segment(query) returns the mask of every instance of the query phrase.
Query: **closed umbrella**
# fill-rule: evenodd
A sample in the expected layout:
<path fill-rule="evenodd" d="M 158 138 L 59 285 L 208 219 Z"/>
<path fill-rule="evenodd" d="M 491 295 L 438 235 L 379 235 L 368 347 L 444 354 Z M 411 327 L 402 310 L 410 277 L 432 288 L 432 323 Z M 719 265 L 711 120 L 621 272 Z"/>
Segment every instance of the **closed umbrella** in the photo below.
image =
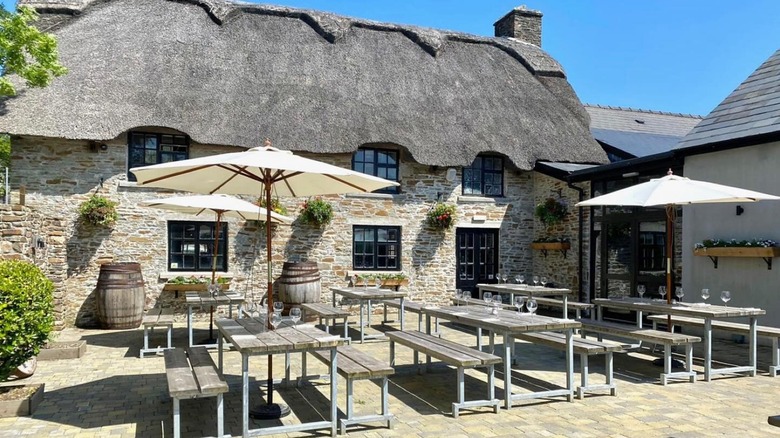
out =
<path fill-rule="evenodd" d="M 666 223 L 667 293 L 667 302 L 671 303 L 672 285 L 671 265 L 672 255 L 671 239 L 676 207 L 682 205 L 712 203 L 753 202 L 761 200 L 778 200 L 780 197 L 764 193 L 708 182 L 695 180 L 675 175 L 669 170 L 666 176 L 638 184 L 578 203 L 577 207 L 604 206 L 616 206 L 665 207 L 667 219 Z"/>
<path fill-rule="evenodd" d="M 296 197 L 335 194 L 368 192 L 394 185 L 398 183 L 307 158 L 271 146 L 270 140 L 266 139 L 264 145 L 246 151 L 209 156 L 130 169 L 136 177 L 139 186 L 164 188 L 201 193 L 245 194 L 265 197 L 267 205 L 271 205 L 271 195 Z M 290 411 L 273 403 L 273 365 L 272 356 L 268 357 L 268 407 L 255 416 L 267 418 L 279 417 Z M 271 239 L 270 229 L 271 211 L 267 212 L 266 228 L 268 313 L 273 312 L 272 283 L 273 279 Z"/>
<path fill-rule="evenodd" d="M 181 196 L 143 201 L 138 205 L 162 209 L 197 216 L 216 214 L 215 234 L 212 259 L 212 267 L 211 284 L 215 283 L 217 257 L 219 253 L 220 224 L 224 216 L 246 220 L 267 220 L 268 212 L 273 223 L 291 223 L 292 219 L 274 212 L 269 212 L 265 209 L 249 202 L 232 196 L 224 195 L 197 195 L 195 196 Z M 209 338 L 213 341 L 213 305 L 210 310 Z"/>

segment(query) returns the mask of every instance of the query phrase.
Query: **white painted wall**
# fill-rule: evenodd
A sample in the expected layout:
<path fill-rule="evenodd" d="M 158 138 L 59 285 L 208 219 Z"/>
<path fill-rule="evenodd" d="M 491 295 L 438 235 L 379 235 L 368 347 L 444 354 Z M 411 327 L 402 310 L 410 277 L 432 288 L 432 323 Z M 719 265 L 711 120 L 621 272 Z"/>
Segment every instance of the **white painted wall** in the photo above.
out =
<path fill-rule="evenodd" d="M 722 305 L 719 297 L 722 290 L 730 290 L 733 295 L 729 305 L 761 308 L 767 310 L 767 315 L 759 319 L 759 324 L 780 327 L 780 258 L 773 259 L 772 271 L 761 258 L 719 258 L 718 269 L 714 268 L 709 258 L 693 256 L 694 244 L 708 238 L 732 238 L 739 239 L 768 238 L 780 242 L 780 201 L 762 201 L 757 203 L 693 205 L 683 207 L 682 253 L 683 257 L 683 283 L 688 301 L 700 302 L 699 290 L 704 287 L 708 287 L 712 296 L 708 301 Z M 686 157 L 684 168 L 685 177 L 718 183 L 776 195 L 780 195 L 780 142 Z M 744 214 L 736 216 L 736 204 L 744 207 Z"/>

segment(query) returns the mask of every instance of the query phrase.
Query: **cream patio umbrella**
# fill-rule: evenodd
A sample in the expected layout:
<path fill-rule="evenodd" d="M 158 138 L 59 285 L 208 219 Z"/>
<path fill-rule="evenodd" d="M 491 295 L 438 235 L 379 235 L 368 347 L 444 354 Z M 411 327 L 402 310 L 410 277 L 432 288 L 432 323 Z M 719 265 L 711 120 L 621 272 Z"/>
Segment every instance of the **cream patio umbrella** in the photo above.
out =
<path fill-rule="evenodd" d="M 667 302 L 671 304 L 672 284 L 671 266 L 672 250 L 671 239 L 677 206 L 693 204 L 746 202 L 755 202 L 761 200 L 778 200 L 780 197 L 772 195 L 749 190 L 676 176 L 669 170 L 666 176 L 635 185 L 584 201 L 577 203 L 576 207 L 609 206 L 616 206 L 665 207 L 667 216 L 666 229 Z"/>
<path fill-rule="evenodd" d="M 291 152 L 271 147 L 271 141 L 266 139 L 263 146 L 250 149 L 246 151 L 209 156 L 129 169 L 136 177 L 139 186 L 164 188 L 201 193 L 245 194 L 265 197 L 267 205 L 271 205 L 272 195 L 296 197 L 367 192 L 398 184 L 398 183 L 296 155 Z M 269 210 L 266 226 L 268 314 L 273 311 L 272 285 L 273 278 L 270 224 L 271 214 Z M 268 356 L 268 408 L 257 416 L 267 418 L 278 417 L 287 413 L 273 403 L 273 365 L 272 356 Z"/>
<path fill-rule="evenodd" d="M 219 253 L 220 224 L 223 218 L 229 217 L 247 220 L 267 220 L 269 212 L 264 208 L 235 197 L 226 195 L 197 195 L 193 196 L 181 196 L 149 200 L 138 203 L 142 206 L 161 209 L 197 216 L 216 214 L 215 234 L 212 258 L 211 284 L 215 284 L 217 257 Z M 275 223 L 291 223 L 293 219 L 274 212 L 270 212 L 271 221 Z M 213 305 L 210 309 L 209 339 L 213 341 Z"/>

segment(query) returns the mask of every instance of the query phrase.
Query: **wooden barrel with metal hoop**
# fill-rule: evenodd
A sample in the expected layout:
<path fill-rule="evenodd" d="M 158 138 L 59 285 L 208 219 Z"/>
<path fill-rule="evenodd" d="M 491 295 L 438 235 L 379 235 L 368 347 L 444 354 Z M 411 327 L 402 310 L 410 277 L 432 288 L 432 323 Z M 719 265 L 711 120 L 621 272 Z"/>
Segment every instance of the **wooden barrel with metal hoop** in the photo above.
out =
<path fill-rule="evenodd" d="M 144 281 L 139 263 L 108 263 L 101 266 L 96 289 L 96 314 L 99 327 L 106 329 L 129 329 L 139 327 L 142 321 L 145 299 Z"/>
<path fill-rule="evenodd" d="M 279 296 L 282 301 L 287 304 L 316 303 L 320 302 L 321 289 L 320 276 L 319 270 L 316 262 L 284 262 L 281 276 L 278 281 L 279 287 Z"/>

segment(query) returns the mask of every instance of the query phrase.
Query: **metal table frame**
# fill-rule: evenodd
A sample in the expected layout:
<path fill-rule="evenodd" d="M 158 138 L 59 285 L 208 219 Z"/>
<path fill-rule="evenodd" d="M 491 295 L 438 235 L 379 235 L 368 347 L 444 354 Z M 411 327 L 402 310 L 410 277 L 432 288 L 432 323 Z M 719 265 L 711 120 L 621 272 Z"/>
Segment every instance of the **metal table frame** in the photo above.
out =
<path fill-rule="evenodd" d="M 359 301 L 360 342 L 362 343 L 367 339 L 383 339 L 385 334 L 365 335 L 365 326 L 370 326 L 371 316 L 371 301 L 375 300 L 392 299 L 400 299 L 400 306 L 399 315 L 401 329 L 403 330 L 404 324 L 404 300 L 408 293 L 405 292 L 379 288 L 332 287 L 332 305 L 336 308 L 336 295 L 339 294 L 346 298 L 354 299 Z M 364 326 L 364 318 L 363 316 L 364 306 L 367 306 L 366 317 L 366 323 Z"/>
<path fill-rule="evenodd" d="M 229 318 L 233 318 L 233 305 L 238 305 L 237 315 L 240 319 L 243 315 L 242 309 L 244 301 L 244 297 L 239 293 L 227 291 L 221 291 L 217 297 L 213 297 L 206 291 L 187 291 L 185 297 L 185 302 L 187 306 L 187 318 L 188 346 L 193 348 L 193 334 L 192 311 L 194 307 L 212 306 L 217 307 L 227 305 L 229 306 Z M 207 348 L 217 348 L 219 344 L 201 344 Z"/>
<path fill-rule="evenodd" d="M 571 293 L 571 289 L 559 288 L 551 288 L 543 286 L 533 286 L 525 284 L 519 284 L 504 283 L 500 284 L 476 284 L 479 291 L 479 299 L 482 299 L 483 293 L 485 291 L 502 294 L 509 294 L 510 298 L 510 304 L 514 304 L 514 295 L 516 294 L 531 297 L 537 296 L 548 297 L 562 297 L 563 305 L 563 318 L 568 320 L 568 297 Z"/>

